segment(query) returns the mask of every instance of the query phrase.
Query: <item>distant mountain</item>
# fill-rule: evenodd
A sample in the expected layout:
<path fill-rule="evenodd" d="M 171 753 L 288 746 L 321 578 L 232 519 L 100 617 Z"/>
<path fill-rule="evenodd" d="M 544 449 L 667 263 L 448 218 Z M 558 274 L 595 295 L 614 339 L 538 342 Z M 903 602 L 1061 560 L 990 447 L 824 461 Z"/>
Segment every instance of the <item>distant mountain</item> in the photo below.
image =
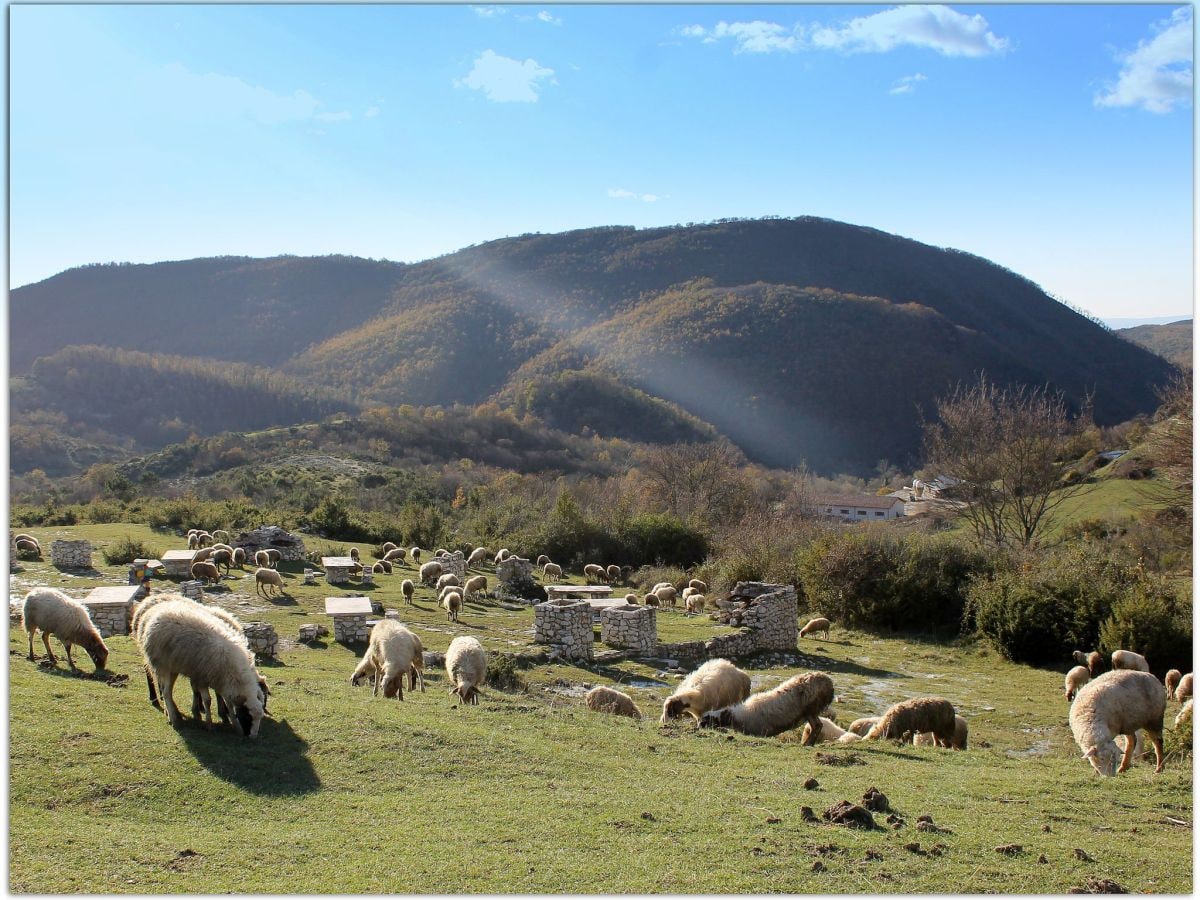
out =
<path fill-rule="evenodd" d="M 1193 323 L 1191 318 L 1167 324 L 1149 324 L 1118 330 L 1117 334 L 1155 353 L 1182 368 L 1191 369 L 1193 354 Z"/>
<path fill-rule="evenodd" d="M 1171 324 L 1189 319 L 1188 315 L 1146 317 L 1111 317 L 1101 319 L 1102 323 L 1107 327 L 1114 330 L 1119 330 L 1131 328 L 1141 325 L 1150 325 Z"/>
<path fill-rule="evenodd" d="M 1169 378 L 1171 366 L 1051 299 L 1033 283 L 979 257 L 829 220 L 799 217 L 641 230 L 613 227 L 503 239 L 409 266 L 342 257 L 211 260 L 77 269 L 11 293 L 13 372 L 27 373 L 34 360 L 79 342 L 241 362 L 275 370 L 302 392 L 322 390 L 360 406 L 498 403 L 562 429 L 636 441 L 708 440 L 723 432 L 756 460 L 780 466 L 806 461 L 819 471 L 868 471 L 883 457 L 900 464 L 917 461 L 920 413 L 957 382 L 984 370 L 995 380 L 1053 385 L 1078 406 L 1091 394 L 1098 423 L 1114 423 L 1155 408 L 1154 387 Z"/>

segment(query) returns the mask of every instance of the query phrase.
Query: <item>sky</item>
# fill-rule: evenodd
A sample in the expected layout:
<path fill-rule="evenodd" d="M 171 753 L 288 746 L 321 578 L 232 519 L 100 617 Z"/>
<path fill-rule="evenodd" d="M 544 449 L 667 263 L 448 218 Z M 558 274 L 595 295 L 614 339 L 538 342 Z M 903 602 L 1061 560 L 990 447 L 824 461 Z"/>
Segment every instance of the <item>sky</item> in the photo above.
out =
<path fill-rule="evenodd" d="M 1193 293 L 1193 25 L 1190 5 L 793 6 L 789 5 L 212 5 L 13 5 L 9 6 L 9 285 L 16 288 L 88 262 L 177 260 L 214 255 L 344 254 L 413 262 L 503 236 L 614 224 L 647 227 L 737 217 L 817 215 L 979 254 L 1033 280 L 1054 296 L 1098 317 L 1191 316 Z"/>

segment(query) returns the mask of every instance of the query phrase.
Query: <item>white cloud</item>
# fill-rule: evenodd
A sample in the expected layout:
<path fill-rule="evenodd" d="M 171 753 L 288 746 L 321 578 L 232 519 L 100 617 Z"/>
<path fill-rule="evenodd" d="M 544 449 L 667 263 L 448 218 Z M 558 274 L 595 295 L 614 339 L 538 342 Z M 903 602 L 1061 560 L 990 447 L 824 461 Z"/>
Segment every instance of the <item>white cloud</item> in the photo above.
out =
<path fill-rule="evenodd" d="M 1140 106 L 1147 111 L 1162 114 L 1190 101 L 1193 89 L 1193 63 L 1192 12 L 1190 7 L 1182 7 L 1175 10 L 1170 17 L 1154 24 L 1155 37 L 1140 41 L 1135 50 L 1116 56 L 1122 65 L 1116 84 L 1094 98 L 1095 105 L 1101 107 L 1121 107 Z"/>
<path fill-rule="evenodd" d="M 621 188 L 610 188 L 607 192 L 607 196 L 614 199 L 624 199 L 637 200 L 643 202 L 655 202 L 662 198 L 658 195 L 652 194 L 640 194 Z"/>
<path fill-rule="evenodd" d="M 986 20 L 981 15 L 967 16 L 943 5 L 916 5 L 898 7 L 868 16 L 856 18 L 842 26 L 832 28 L 817 26 L 810 33 L 812 46 L 849 52 L 886 52 L 905 45 L 931 49 L 945 56 L 977 57 L 1003 52 L 1009 48 L 1009 41 L 992 33 Z"/>
<path fill-rule="evenodd" d="M 351 114 L 345 110 L 339 112 L 317 113 L 314 117 L 317 121 L 327 122 L 346 121 L 352 118 Z"/>
<path fill-rule="evenodd" d="M 481 17 L 490 18 L 506 14 L 509 12 L 506 8 L 495 6 L 470 6 L 471 10 Z"/>
<path fill-rule="evenodd" d="M 373 118 L 378 116 L 380 112 L 379 106 L 370 106 L 364 113 L 364 118 Z"/>
<path fill-rule="evenodd" d="M 538 90 L 542 87 L 542 82 L 554 83 L 552 69 L 541 67 L 533 58 L 522 61 L 498 55 L 489 48 L 477 58 L 470 73 L 456 84 L 484 92 L 488 99 L 498 102 L 537 102 L 539 98 Z"/>
<path fill-rule="evenodd" d="M 545 23 L 556 25 L 562 25 L 562 19 L 554 16 L 546 10 L 542 10 L 537 15 L 537 19 Z"/>
<path fill-rule="evenodd" d="M 734 40 L 734 53 L 755 53 L 794 52 L 801 48 L 801 39 L 794 31 L 776 23 L 755 20 L 747 22 L 719 22 L 710 29 L 697 25 L 684 26 L 677 30 L 682 36 L 701 39 L 705 43 L 714 43 L 727 38 Z"/>
<path fill-rule="evenodd" d="M 298 89 L 289 94 L 280 94 L 263 87 L 251 84 L 235 76 L 212 73 L 197 74 L 176 62 L 160 68 L 158 76 L 148 80 L 146 87 L 150 94 L 161 97 L 172 108 L 186 111 L 191 117 L 214 118 L 245 117 L 262 124 L 275 125 L 290 122 L 313 121 L 335 122 L 352 118 L 348 112 L 327 112 L 322 110 L 323 103 L 307 91 Z"/>
<path fill-rule="evenodd" d="M 920 73 L 905 76 L 897 80 L 893 86 L 889 89 L 888 93 L 895 95 L 909 94 L 914 92 L 917 84 L 927 80 L 927 77 Z"/>

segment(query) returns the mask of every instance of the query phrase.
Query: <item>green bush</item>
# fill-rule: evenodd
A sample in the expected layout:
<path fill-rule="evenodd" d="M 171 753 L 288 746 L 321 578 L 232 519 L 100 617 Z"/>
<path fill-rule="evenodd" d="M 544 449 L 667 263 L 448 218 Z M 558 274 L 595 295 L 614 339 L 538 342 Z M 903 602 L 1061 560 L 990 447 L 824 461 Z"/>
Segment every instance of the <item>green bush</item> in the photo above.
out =
<path fill-rule="evenodd" d="M 704 535 L 677 518 L 667 514 L 645 513 L 634 516 L 622 525 L 617 536 L 621 546 L 617 557 L 626 565 L 663 564 L 690 568 L 704 560 L 708 552 L 708 542 Z"/>
<path fill-rule="evenodd" d="M 486 673 L 486 683 L 500 690 L 512 692 L 523 692 L 526 688 L 526 683 L 520 673 L 517 659 L 513 654 L 497 653 L 490 656 Z"/>
<path fill-rule="evenodd" d="M 1166 583 L 1147 578 L 1138 582 L 1129 593 L 1115 601 L 1110 614 L 1100 626 L 1099 648 L 1108 655 L 1118 649 L 1128 649 L 1145 656 L 1153 673 L 1160 678 L 1173 667 L 1188 672 L 1192 667 L 1192 644 L 1191 609 L 1181 609 Z"/>
<path fill-rule="evenodd" d="M 137 558 L 152 559 L 157 557 L 158 553 L 139 540 L 126 536 L 104 548 L 102 554 L 107 565 L 131 564 Z"/>

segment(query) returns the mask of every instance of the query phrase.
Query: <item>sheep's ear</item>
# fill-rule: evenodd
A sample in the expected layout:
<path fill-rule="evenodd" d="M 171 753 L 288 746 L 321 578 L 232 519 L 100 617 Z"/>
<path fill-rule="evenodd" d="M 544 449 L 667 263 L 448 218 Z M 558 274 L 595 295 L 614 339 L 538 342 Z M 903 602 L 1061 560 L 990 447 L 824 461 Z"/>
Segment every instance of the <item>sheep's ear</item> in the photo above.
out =
<path fill-rule="evenodd" d="M 1097 747 L 1093 747 L 1083 754 L 1083 758 L 1088 759 L 1092 759 L 1096 757 L 1098 753 Z"/>

